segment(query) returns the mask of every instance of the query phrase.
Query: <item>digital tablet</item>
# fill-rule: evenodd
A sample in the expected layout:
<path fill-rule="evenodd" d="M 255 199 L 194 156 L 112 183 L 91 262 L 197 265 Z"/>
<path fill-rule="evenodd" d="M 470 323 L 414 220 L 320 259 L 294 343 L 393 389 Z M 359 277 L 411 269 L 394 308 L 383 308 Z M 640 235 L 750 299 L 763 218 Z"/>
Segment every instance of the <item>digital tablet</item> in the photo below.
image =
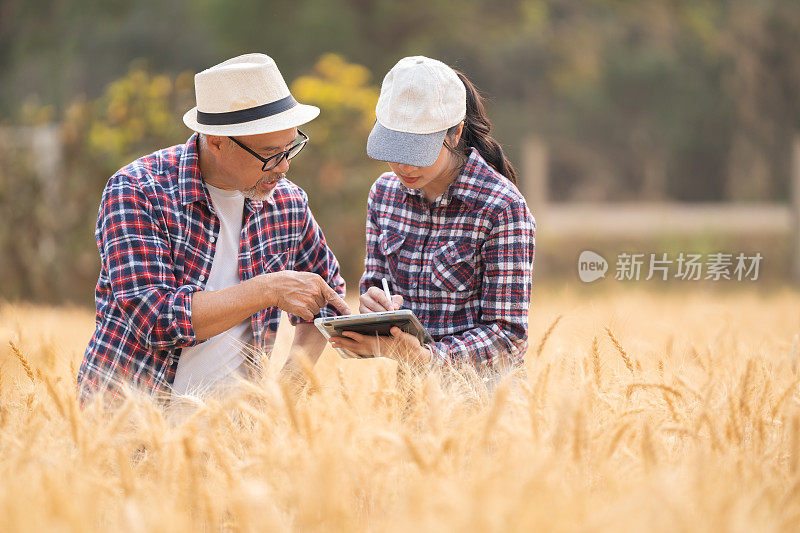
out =
<path fill-rule="evenodd" d="M 391 311 L 359 314 L 325 318 L 317 318 L 314 322 L 316 326 L 327 339 L 334 336 L 342 336 L 343 332 L 350 331 L 366 335 L 376 335 L 391 336 L 390 329 L 396 325 L 403 331 L 417 337 L 422 345 L 433 341 L 430 335 L 421 324 L 411 310 L 398 310 Z M 359 356 L 343 349 L 336 350 L 344 357 L 375 357 L 373 356 Z"/>

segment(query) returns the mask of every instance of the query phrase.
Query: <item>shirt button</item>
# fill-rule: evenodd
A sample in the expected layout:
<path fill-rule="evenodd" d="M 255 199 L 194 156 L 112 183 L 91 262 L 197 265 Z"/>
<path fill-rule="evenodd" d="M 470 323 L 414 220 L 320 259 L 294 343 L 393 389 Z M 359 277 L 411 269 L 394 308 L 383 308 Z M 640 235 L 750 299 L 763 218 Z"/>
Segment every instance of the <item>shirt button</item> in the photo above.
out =
<path fill-rule="evenodd" d="M 205 280 L 206 279 L 205 275 L 200 275 L 199 277 L 199 281 L 201 281 L 201 282 Z"/>
<path fill-rule="evenodd" d="M 211 236 L 210 238 L 210 242 L 213 243 L 216 241 L 216 237 L 215 236 Z"/>

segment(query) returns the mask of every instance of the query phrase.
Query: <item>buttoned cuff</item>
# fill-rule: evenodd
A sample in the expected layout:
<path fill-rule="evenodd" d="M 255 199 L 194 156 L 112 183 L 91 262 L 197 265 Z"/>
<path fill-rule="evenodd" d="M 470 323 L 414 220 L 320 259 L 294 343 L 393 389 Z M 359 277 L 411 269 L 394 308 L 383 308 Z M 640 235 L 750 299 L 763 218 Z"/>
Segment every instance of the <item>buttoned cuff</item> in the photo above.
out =
<path fill-rule="evenodd" d="M 201 289 L 191 285 L 185 285 L 180 287 L 175 291 L 173 301 L 173 312 L 176 342 L 180 346 L 189 346 L 196 342 L 196 335 L 192 326 L 192 298 L 195 292 Z"/>

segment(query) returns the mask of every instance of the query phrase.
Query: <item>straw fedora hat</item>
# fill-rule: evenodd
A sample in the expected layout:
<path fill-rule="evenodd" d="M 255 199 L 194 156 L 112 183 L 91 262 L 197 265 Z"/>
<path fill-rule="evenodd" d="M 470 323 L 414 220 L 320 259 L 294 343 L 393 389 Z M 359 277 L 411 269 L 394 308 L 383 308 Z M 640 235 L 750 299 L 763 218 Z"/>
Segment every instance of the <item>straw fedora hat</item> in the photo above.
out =
<path fill-rule="evenodd" d="M 251 135 L 281 131 L 307 123 L 317 117 L 320 111 L 317 107 L 298 103 L 292 96 L 274 60 L 268 56 L 257 52 L 232 58 L 195 75 L 196 106 L 184 114 L 183 121 L 192 130 L 205 134 L 228 136 Z"/>

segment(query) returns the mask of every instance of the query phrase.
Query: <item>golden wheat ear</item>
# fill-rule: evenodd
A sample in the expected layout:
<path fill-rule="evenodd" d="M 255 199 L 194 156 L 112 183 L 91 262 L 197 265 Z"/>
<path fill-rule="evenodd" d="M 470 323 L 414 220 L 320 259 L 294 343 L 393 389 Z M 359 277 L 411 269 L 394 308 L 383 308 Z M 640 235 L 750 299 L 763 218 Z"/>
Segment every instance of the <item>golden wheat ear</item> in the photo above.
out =
<path fill-rule="evenodd" d="M 608 337 L 617 350 L 624 362 L 626 367 L 631 374 L 635 376 L 634 366 L 631 359 L 626 352 L 615 336 L 611 328 L 606 326 L 605 330 Z"/>
<path fill-rule="evenodd" d="M 557 325 L 561 319 L 563 315 L 559 314 L 547 329 L 540 342 L 536 352 L 536 357 L 539 358 L 541 354 L 548 339 Z"/>
<path fill-rule="evenodd" d="M 20 363 L 31 382 L 34 383 L 36 382 L 35 375 L 31 365 L 25 357 L 20 349 L 16 345 L 13 341 L 9 340 L 9 345 L 12 351 Z"/>

